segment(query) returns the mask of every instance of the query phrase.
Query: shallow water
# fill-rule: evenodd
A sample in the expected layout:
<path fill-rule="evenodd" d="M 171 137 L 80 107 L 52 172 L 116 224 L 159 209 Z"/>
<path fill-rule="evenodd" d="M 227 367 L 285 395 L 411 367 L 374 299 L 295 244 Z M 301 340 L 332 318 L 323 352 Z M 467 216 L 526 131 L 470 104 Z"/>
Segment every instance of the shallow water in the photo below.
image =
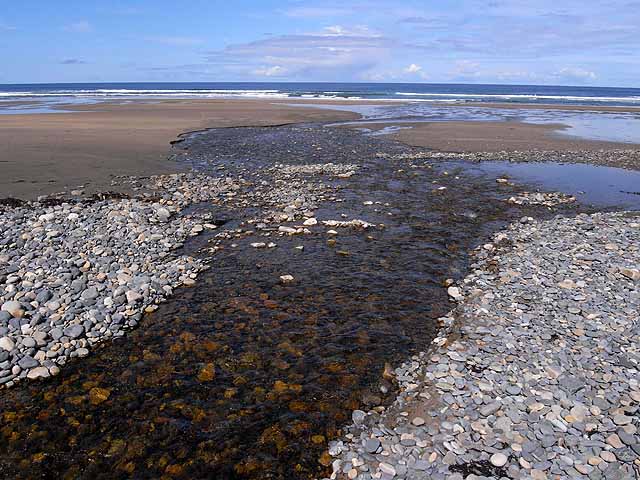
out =
<path fill-rule="evenodd" d="M 465 163 L 464 167 L 468 171 L 480 174 L 488 174 L 506 176 L 516 182 L 534 185 L 546 190 L 555 190 L 574 195 L 580 202 L 602 208 L 620 208 L 640 210 L 640 172 L 611 167 L 585 164 L 571 164 L 551 162 L 539 163 L 513 163 L 505 161 L 487 161 L 471 165 Z M 450 162 L 451 165 L 461 166 L 461 162 Z"/>
<path fill-rule="evenodd" d="M 330 461 L 323 455 L 327 440 L 338 437 L 352 410 L 386 403 L 380 384 L 393 394 L 393 385 L 381 379 L 385 361 L 394 364 L 427 347 L 437 330 L 436 319 L 451 308 L 442 282 L 465 275 L 468 251 L 496 228 L 524 215 L 543 215 L 547 211 L 508 205 L 504 200 L 520 188 L 496 184 L 493 172 L 478 175 L 456 166 L 380 158 L 377 152 L 403 153 L 411 150 L 389 141 L 344 129 L 302 126 L 271 128 L 221 129 L 198 134 L 177 145 L 181 158 L 205 170 L 243 176 L 248 182 L 236 199 L 210 206 L 215 217 L 229 219 L 225 227 L 235 238 L 220 241 L 220 250 L 211 257 L 212 268 L 200 276 L 197 287 L 180 290 L 174 299 L 143 319 L 139 328 L 120 340 L 105 345 L 87 358 L 67 366 L 59 376 L 44 382 L 21 385 L 0 394 L 0 474 L 4 478 L 159 478 L 281 479 L 310 478 L 323 473 Z M 268 169 L 276 162 L 289 165 L 321 163 L 357 163 L 361 170 L 351 178 L 339 179 L 324 174 L 311 180 L 329 185 L 329 191 L 344 202 L 322 202 L 316 212 L 318 219 L 362 219 L 379 226 L 368 230 L 341 229 L 332 245 L 324 227 L 314 228 L 311 235 L 271 238 L 279 246 L 266 250 L 250 248 L 250 242 L 264 241 L 246 221 L 262 209 L 274 207 L 270 193 L 279 182 L 278 173 Z M 295 282 L 283 286 L 278 279 L 281 274 L 293 274 Z M 206 245 L 207 238 L 199 238 L 190 248 Z"/>
<path fill-rule="evenodd" d="M 465 121 L 500 122 L 514 121 L 546 125 L 564 124 L 567 128 L 558 130 L 556 134 L 563 137 L 571 137 L 583 139 L 627 143 L 640 143 L 640 109 L 636 112 L 605 112 L 550 109 L 505 108 L 466 106 L 443 106 L 436 103 L 409 103 L 401 105 L 322 105 L 323 108 L 352 111 L 362 115 L 362 120 L 340 123 L 353 125 L 375 123 L 399 125 L 406 123 Z M 394 133 L 391 129 L 388 133 Z"/>

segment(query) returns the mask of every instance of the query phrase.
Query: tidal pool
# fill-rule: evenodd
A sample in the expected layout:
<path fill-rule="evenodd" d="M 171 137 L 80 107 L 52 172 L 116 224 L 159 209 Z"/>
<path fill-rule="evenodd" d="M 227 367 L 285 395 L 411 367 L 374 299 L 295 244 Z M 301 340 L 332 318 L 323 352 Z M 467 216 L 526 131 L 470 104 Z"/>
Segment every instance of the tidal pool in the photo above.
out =
<path fill-rule="evenodd" d="M 575 195 L 580 202 L 602 208 L 613 208 L 640 209 L 640 172 L 618 168 L 585 164 L 577 164 L 553 162 L 514 163 L 506 161 L 484 161 L 479 163 L 470 165 L 466 162 L 450 162 L 451 166 L 462 166 L 468 171 L 479 174 L 488 174 L 508 177 L 517 182 L 536 186 L 544 190 L 559 191 L 569 194 Z"/>

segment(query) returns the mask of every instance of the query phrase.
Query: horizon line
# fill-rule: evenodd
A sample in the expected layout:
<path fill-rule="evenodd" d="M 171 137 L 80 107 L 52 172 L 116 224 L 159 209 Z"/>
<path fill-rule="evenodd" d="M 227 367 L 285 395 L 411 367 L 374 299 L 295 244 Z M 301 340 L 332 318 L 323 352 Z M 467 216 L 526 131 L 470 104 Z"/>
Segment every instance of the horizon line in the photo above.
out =
<path fill-rule="evenodd" d="M 258 81 L 252 80 L 250 81 L 144 81 L 109 81 L 67 82 L 36 82 L 14 83 L 0 83 L 0 86 L 47 85 L 82 85 L 91 84 L 95 85 L 108 84 L 334 84 L 357 85 L 448 85 L 471 86 L 501 86 L 524 87 L 554 87 L 577 88 L 599 88 L 622 89 L 635 89 L 640 90 L 640 86 L 636 87 L 630 87 L 611 85 L 582 85 L 560 84 L 540 84 L 502 83 L 481 83 L 447 82 L 367 82 L 313 81 L 292 81 L 288 80 L 280 81 Z"/>

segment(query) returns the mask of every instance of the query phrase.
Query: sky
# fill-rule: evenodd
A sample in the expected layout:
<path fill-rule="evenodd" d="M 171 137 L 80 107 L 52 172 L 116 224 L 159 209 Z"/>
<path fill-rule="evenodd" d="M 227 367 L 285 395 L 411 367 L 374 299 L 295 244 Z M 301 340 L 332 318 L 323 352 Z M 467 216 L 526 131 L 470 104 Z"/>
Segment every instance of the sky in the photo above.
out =
<path fill-rule="evenodd" d="M 154 82 L 291 81 L 474 83 L 577 85 L 640 87 L 640 0 L 429 0 L 346 0 L 336 1 L 254 0 L 199 0 L 77 1 L 26 0 L 21 2 L 4 1 L 0 13 L 0 83 L 103 82 Z"/>

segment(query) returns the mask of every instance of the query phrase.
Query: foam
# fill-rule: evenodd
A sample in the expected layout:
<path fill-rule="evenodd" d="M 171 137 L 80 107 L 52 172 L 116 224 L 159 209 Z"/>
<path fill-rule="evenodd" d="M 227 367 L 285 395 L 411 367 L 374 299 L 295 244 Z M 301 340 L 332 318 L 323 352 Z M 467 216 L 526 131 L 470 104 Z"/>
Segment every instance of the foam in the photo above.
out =
<path fill-rule="evenodd" d="M 571 96 L 555 95 L 519 94 L 467 94 L 445 93 L 427 93 L 405 92 L 395 92 L 395 95 L 402 96 L 412 96 L 445 98 L 476 99 L 480 98 L 499 99 L 519 99 L 536 100 L 540 99 L 544 100 L 573 101 L 587 101 L 610 102 L 640 102 L 640 96 L 614 97 Z"/>

